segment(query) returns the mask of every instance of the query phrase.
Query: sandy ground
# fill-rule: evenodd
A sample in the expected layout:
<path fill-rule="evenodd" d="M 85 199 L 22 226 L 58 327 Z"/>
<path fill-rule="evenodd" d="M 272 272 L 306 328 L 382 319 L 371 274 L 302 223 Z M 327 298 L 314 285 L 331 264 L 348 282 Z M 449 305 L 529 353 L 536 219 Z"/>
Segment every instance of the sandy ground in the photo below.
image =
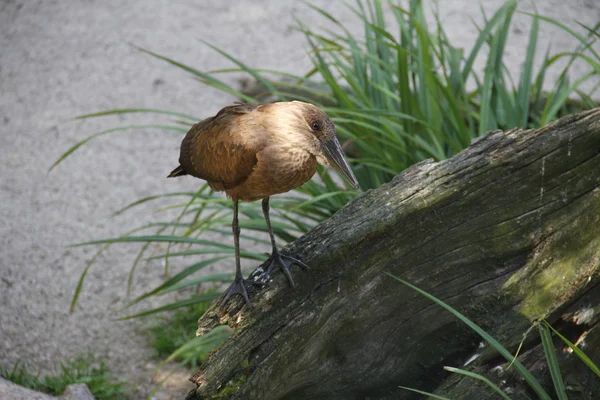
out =
<path fill-rule="evenodd" d="M 163 108 L 205 117 L 233 101 L 232 97 L 200 85 L 183 72 L 132 48 L 130 42 L 204 70 L 232 67 L 231 63 L 198 41 L 204 39 L 253 66 L 302 73 L 308 69 L 307 47 L 302 34 L 294 30 L 294 14 L 313 27 L 324 21 L 300 2 L 273 0 L 263 1 L 119 0 L 0 0 L 0 305 L 0 365 L 11 365 L 19 359 L 47 374 L 57 362 L 90 351 L 107 360 L 110 367 L 133 386 L 135 399 L 147 395 L 155 361 L 142 333 L 141 321 L 118 321 L 115 317 L 125 298 L 126 280 L 136 246 L 118 246 L 100 259 L 89 275 L 77 311 L 69 315 L 68 308 L 79 275 L 94 253 L 94 248 L 68 248 L 71 243 L 115 236 L 154 218 L 155 205 L 148 205 L 114 218 L 111 213 L 128 203 L 147 195 L 172 191 L 195 189 L 199 183 L 190 179 L 166 180 L 165 175 L 177 165 L 180 134 L 151 131 L 124 132 L 100 139 L 82 148 L 48 174 L 48 167 L 72 144 L 92 133 L 119 125 L 152 122 L 152 118 L 139 116 L 70 121 L 72 116 L 119 107 Z M 470 0 L 446 0 L 439 7 L 452 42 L 469 46 L 477 33 L 469 18 L 481 21 L 478 8 Z M 576 28 L 575 20 L 591 26 L 600 20 L 600 5 L 594 0 L 538 1 L 538 11 Z M 508 64 L 518 75 L 527 39 L 529 17 L 520 16 L 513 26 L 513 34 L 507 50 Z M 576 41 L 543 24 L 540 53 L 551 43 L 555 51 L 573 51 Z M 136 280 L 137 294 L 160 283 L 162 270 L 157 262 L 142 266 Z M 362 30 L 351 11 L 337 1 L 312 1 L 335 15 L 356 33 Z M 484 8 L 490 13 L 502 2 L 486 0 Z M 521 4 L 521 10 L 532 10 L 530 3 Z M 220 266 L 229 270 L 233 264 L 229 261 Z M 233 85 L 235 76 L 225 78 Z"/>

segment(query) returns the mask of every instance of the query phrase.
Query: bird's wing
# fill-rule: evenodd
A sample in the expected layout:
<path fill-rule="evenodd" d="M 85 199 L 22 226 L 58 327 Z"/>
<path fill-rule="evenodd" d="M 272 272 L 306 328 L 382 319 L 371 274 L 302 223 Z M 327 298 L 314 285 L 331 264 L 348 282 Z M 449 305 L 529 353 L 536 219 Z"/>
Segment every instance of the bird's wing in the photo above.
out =
<path fill-rule="evenodd" d="M 256 104 L 239 104 L 223 108 L 216 116 L 205 120 L 193 126 L 182 142 L 180 162 L 184 170 L 192 175 L 207 180 L 216 190 L 224 190 L 234 187 L 247 179 L 257 162 L 257 153 L 266 146 L 267 135 L 263 134 L 264 129 L 253 115 L 261 106 Z"/>

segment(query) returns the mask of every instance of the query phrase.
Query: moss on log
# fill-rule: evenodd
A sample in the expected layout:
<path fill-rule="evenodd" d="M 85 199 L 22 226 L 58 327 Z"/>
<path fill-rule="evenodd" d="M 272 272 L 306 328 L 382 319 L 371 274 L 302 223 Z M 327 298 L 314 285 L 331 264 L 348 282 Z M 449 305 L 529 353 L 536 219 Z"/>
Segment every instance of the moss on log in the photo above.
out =
<path fill-rule="evenodd" d="M 506 371 L 507 363 L 488 347 L 480 347 L 481 339 L 446 311 L 388 276 L 384 271 L 405 279 L 460 310 L 515 353 L 525 333 L 529 331 L 519 357 L 548 388 L 551 383 L 536 330 L 529 328 L 543 317 L 574 341 L 586 334 L 586 353 L 600 363 L 600 335 L 597 330 L 600 304 L 600 108 L 562 119 L 541 129 L 491 132 L 451 159 L 437 163 L 429 161 L 414 165 L 380 188 L 362 194 L 335 215 L 286 247 L 285 252 L 297 255 L 311 266 L 311 271 L 294 270 L 297 286 L 291 289 L 280 273 L 267 288 L 250 293 L 256 310 L 251 312 L 237 299 L 221 310 L 219 300 L 199 321 L 198 336 L 223 323 L 236 329 L 231 338 L 210 355 L 201 370 L 190 379 L 197 384 L 197 398 L 272 399 L 409 399 L 422 397 L 398 387 L 407 386 L 458 399 L 494 399 L 493 392 L 471 379 L 445 372 L 443 365 L 461 367 L 476 355 L 467 367 L 489 376 L 515 399 L 536 398 L 519 378 Z M 559 352 L 571 398 L 592 399 L 591 392 L 600 393 L 600 381 L 570 353 Z"/>

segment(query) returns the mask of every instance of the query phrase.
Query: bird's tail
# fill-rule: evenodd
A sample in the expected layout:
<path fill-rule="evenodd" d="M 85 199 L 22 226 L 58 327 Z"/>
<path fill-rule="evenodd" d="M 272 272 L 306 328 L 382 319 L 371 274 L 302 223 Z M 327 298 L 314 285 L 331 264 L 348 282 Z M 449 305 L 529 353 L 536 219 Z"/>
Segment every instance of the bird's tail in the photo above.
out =
<path fill-rule="evenodd" d="M 183 169 L 184 168 L 180 165 L 172 171 L 168 176 L 168 178 L 176 177 L 180 176 L 187 175 L 187 172 Z"/>

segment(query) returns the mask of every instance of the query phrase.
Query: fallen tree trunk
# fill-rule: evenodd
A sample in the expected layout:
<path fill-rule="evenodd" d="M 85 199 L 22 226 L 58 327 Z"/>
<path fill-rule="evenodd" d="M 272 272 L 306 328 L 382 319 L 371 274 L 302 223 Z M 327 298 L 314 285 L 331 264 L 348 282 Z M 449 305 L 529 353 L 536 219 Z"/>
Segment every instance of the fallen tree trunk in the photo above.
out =
<path fill-rule="evenodd" d="M 514 352 L 530 327 L 543 317 L 573 341 L 586 335 L 586 352 L 596 363 L 600 362 L 600 336 L 598 325 L 600 305 L 600 109 L 564 118 L 541 129 L 490 133 L 453 158 L 442 162 L 421 162 L 397 176 L 393 181 L 356 198 L 342 210 L 284 249 L 287 253 L 297 255 L 311 266 L 311 271 L 294 270 L 297 286 L 291 289 L 280 273 L 267 288 L 250 293 L 256 310 L 248 310 L 239 299 L 230 302 L 225 310 L 219 308 L 220 300 L 199 320 L 198 336 L 223 323 L 235 328 L 232 337 L 209 356 L 202 369 L 191 378 L 198 386 L 194 394 L 200 398 L 271 399 L 409 399 L 423 397 L 398 387 L 404 386 L 438 393 L 454 399 L 494 399 L 494 393 L 483 383 L 443 371 L 444 365 L 460 367 L 476 354 L 478 358 L 465 367 L 487 375 L 515 399 L 536 398 L 524 382 L 506 369 L 508 363 L 487 346 L 481 347 L 481 338 L 448 312 L 384 273 L 403 278 L 455 307 Z M 572 354 L 560 352 L 559 358 L 572 399 L 599 396 L 600 380 Z M 551 382 L 536 329 L 529 332 L 518 357 L 551 392 Z"/>

